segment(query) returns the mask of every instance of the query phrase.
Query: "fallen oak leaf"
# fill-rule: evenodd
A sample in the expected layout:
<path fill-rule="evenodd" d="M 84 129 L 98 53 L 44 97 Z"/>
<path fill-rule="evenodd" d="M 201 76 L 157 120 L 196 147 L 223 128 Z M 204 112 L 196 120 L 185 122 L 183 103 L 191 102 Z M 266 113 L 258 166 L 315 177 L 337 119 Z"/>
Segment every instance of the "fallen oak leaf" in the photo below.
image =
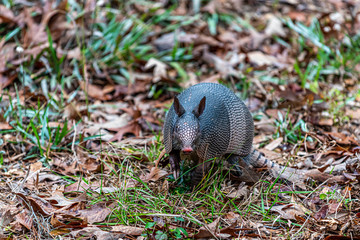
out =
<path fill-rule="evenodd" d="M 137 137 L 141 136 L 140 135 L 141 128 L 137 121 L 133 120 L 129 122 L 129 124 L 123 127 L 115 129 L 107 129 L 113 131 L 117 131 L 117 133 L 109 140 L 110 142 L 117 141 L 121 141 L 122 138 L 124 134 L 128 133 L 132 133 L 133 134 Z"/>

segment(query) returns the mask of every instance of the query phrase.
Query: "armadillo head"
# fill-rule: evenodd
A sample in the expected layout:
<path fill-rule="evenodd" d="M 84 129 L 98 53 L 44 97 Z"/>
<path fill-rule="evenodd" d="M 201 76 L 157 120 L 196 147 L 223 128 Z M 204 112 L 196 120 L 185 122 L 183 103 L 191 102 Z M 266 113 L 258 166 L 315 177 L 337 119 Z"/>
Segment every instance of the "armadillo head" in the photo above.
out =
<path fill-rule="evenodd" d="M 205 108 L 205 102 L 207 98 L 203 97 L 198 106 L 193 109 L 192 112 L 187 112 L 180 103 L 177 97 L 175 97 L 174 102 L 174 109 L 179 118 L 176 122 L 174 132 L 174 139 L 176 143 L 175 145 L 179 146 L 181 151 L 186 154 L 190 154 L 196 149 L 200 135 L 200 130 L 199 117 L 203 112 Z"/>

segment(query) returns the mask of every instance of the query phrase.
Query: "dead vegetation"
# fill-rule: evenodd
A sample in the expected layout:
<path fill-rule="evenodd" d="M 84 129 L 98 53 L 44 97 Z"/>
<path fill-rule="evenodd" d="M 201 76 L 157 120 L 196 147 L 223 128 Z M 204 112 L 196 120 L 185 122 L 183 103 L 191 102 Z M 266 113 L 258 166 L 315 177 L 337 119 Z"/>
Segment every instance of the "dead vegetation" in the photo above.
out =
<path fill-rule="evenodd" d="M 24 1 L 2 1 L 0 8 L 0 203 L 1 239 L 95 239 L 180 239 L 185 238 L 242 239 L 360 239 L 360 206 L 359 202 L 360 102 L 359 78 L 360 64 L 360 32 L 359 3 L 355 1 L 285 1 L 179 0 L 147 1 L 132 0 L 126 1 L 57 1 L 32 2 Z M 163 156 L 161 129 L 165 113 L 172 102 L 172 98 L 184 88 L 203 81 L 222 83 L 232 89 L 246 102 L 255 120 L 255 146 L 273 161 L 303 170 L 305 178 L 295 183 L 273 178 L 259 168 L 256 173 L 261 179 L 251 184 L 244 184 L 229 176 L 226 167 L 219 164 L 195 191 L 188 189 L 188 168 L 184 165 L 182 179 L 175 183 L 169 169 L 167 156 Z"/>

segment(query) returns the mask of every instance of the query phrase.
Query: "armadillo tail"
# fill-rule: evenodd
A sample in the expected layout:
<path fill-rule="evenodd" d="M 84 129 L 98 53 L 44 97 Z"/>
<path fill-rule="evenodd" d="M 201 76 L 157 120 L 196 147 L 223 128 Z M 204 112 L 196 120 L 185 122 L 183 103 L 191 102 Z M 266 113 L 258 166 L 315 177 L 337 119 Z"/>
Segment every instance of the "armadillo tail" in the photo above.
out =
<path fill-rule="evenodd" d="M 243 159 L 246 161 L 246 162 L 256 168 L 268 168 L 272 176 L 278 178 L 286 179 L 291 182 L 297 183 L 299 187 L 304 188 L 305 188 L 304 185 L 303 180 L 305 179 L 304 172 L 302 170 L 289 167 L 285 167 L 278 164 L 268 159 L 260 152 L 253 148 L 252 147 L 251 153 Z"/>
<path fill-rule="evenodd" d="M 264 154 L 253 148 L 252 149 L 252 150 L 248 157 L 248 163 L 254 167 L 259 168 L 267 168 L 271 170 L 271 172 L 281 172 L 284 168 L 284 167 L 268 159 L 264 156 Z"/>

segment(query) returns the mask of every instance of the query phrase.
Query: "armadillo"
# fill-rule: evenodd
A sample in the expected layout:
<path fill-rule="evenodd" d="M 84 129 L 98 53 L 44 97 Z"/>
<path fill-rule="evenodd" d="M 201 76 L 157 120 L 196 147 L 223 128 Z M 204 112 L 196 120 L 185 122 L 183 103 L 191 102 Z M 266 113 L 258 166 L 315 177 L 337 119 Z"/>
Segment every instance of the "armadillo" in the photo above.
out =
<path fill-rule="evenodd" d="M 170 108 L 165 118 L 163 132 L 165 149 L 169 156 L 170 165 L 175 179 L 179 177 L 181 156 L 186 155 L 190 155 L 192 159 L 198 162 L 197 166 L 192 173 L 192 183 L 198 183 L 211 165 L 210 159 L 220 158 L 225 159 L 236 168 L 238 175 L 242 174 L 241 170 L 238 166 L 239 160 L 243 160 L 247 165 L 251 165 L 255 167 L 265 167 L 279 170 L 281 166 L 267 159 L 259 152 L 252 147 L 252 143 L 254 135 L 254 125 L 252 115 L 244 103 L 229 89 L 221 84 L 213 83 L 199 83 L 187 89 L 174 98 L 173 104 Z"/>

